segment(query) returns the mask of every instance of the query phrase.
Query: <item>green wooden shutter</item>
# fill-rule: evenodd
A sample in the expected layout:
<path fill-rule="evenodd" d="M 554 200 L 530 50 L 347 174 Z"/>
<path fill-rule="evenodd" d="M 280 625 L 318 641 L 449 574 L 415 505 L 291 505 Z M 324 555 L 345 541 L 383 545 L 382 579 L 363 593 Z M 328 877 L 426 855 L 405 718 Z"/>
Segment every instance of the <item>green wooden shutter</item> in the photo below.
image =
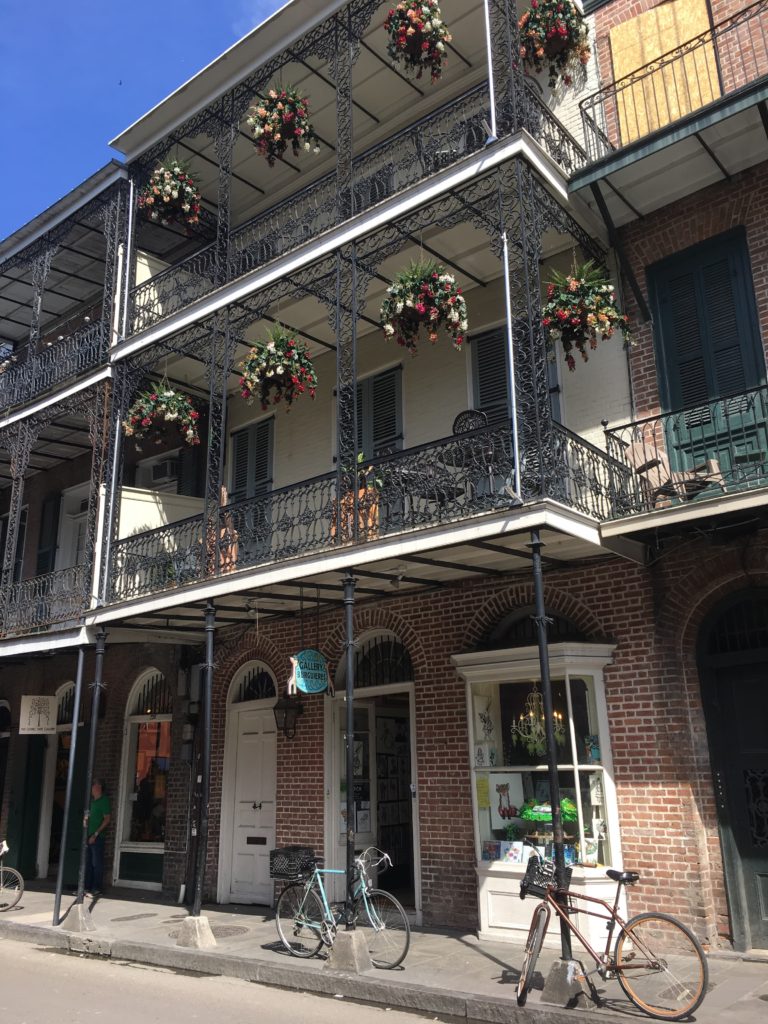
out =
<path fill-rule="evenodd" d="M 400 449 L 402 445 L 402 369 L 398 366 L 359 382 L 357 386 L 357 432 L 358 450 L 364 453 L 365 458 L 375 458 Z"/>
<path fill-rule="evenodd" d="M 660 391 L 665 409 L 692 408 L 705 405 L 715 399 L 744 392 L 761 385 L 765 378 L 764 363 L 757 324 L 754 294 L 745 231 L 741 227 L 652 266 L 648 270 L 648 280 L 656 312 L 657 328 L 655 332 Z"/>
<path fill-rule="evenodd" d="M 507 340 L 503 327 L 471 337 L 471 349 L 474 391 L 474 407 L 487 415 L 489 424 L 496 424 L 508 421 L 509 415 L 508 376 L 507 369 Z"/>
<path fill-rule="evenodd" d="M 232 434 L 232 459 L 230 501 L 235 501 L 267 493 L 271 488 L 272 478 L 274 418 L 270 418 L 256 423 Z"/>
<path fill-rule="evenodd" d="M 44 575 L 54 570 L 58 543 L 58 530 L 61 501 L 61 494 L 47 496 L 42 505 L 37 553 L 36 575 Z"/>

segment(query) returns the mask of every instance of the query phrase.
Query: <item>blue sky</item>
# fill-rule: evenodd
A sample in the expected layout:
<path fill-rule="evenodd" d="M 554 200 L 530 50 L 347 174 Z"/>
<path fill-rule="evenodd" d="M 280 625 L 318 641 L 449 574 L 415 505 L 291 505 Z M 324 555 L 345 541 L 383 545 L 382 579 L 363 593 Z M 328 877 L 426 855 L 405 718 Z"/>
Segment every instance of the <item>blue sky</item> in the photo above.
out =
<path fill-rule="evenodd" d="M 107 142 L 283 4 L 284 0 L 184 0 L 180 3 L 121 3 L 109 0 L 0 0 L 0 239 L 5 238 L 115 156 Z"/>

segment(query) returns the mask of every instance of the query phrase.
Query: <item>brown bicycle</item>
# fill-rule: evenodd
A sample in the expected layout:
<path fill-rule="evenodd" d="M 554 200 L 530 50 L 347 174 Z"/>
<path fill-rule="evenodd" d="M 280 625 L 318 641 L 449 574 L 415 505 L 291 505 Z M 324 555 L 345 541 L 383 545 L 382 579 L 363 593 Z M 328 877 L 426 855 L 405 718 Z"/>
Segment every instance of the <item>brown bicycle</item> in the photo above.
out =
<path fill-rule="evenodd" d="M 636 884 L 640 877 L 637 872 L 608 870 L 607 876 L 618 883 L 613 905 L 595 897 L 569 892 L 570 870 L 563 891 L 556 888 L 554 877 L 554 865 L 532 853 L 520 889 L 521 899 L 529 895 L 540 897 L 541 901 L 534 909 L 517 990 L 517 1005 L 524 1005 L 531 986 L 536 964 L 553 910 L 579 940 L 596 964 L 595 972 L 604 980 L 616 978 L 624 992 L 633 1004 L 653 1018 L 670 1021 L 678 1021 L 690 1016 L 701 1004 L 708 987 L 708 966 L 701 944 L 688 928 L 673 917 L 664 913 L 642 913 L 625 922 L 617 912 L 622 887 Z M 569 917 L 575 912 L 606 920 L 608 934 L 604 952 L 598 953 Z M 619 927 L 613 956 L 610 951 L 614 932 Z"/>

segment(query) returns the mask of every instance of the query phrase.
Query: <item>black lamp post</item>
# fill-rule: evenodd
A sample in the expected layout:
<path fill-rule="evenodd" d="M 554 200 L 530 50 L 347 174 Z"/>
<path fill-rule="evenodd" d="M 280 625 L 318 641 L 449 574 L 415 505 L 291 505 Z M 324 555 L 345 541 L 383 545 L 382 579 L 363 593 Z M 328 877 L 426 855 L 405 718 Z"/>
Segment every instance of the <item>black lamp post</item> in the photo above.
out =
<path fill-rule="evenodd" d="M 277 729 L 282 732 L 287 739 L 295 738 L 297 718 L 303 713 L 304 708 L 302 703 L 297 698 L 293 698 L 286 696 L 282 696 L 273 707 L 273 710 Z"/>

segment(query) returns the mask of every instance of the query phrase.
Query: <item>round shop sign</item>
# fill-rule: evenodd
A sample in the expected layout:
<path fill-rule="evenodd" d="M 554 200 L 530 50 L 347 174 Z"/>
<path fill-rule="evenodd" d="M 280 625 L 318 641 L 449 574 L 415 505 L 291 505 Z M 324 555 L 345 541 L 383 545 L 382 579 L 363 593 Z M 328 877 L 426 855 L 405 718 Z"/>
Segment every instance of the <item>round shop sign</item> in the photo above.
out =
<path fill-rule="evenodd" d="M 303 649 L 290 658 L 292 668 L 290 677 L 288 681 L 287 691 L 289 695 L 294 694 L 298 691 L 308 694 L 314 694 L 328 691 L 332 696 L 334 691 L 326 660 L 320 652 L 314 649 Z"/>

